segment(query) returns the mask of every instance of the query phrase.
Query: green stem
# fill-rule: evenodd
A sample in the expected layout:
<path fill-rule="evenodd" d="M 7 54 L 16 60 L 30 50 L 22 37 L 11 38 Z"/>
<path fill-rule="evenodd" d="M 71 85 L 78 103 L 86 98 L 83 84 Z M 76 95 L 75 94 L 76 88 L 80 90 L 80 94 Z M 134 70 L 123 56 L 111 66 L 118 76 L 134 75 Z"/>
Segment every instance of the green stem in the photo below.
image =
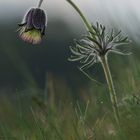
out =
<path fill-rule="evenodd" d="M 79 8 L 70 0 L 66 0 L 78 13 L 82 19 L 88 31 L 93 32 L 93 30 L 90 23 L 88 21 L 83 14 Z"/>
<path fill-rule="evenodd" d="M 43 0 L 39 0 L 38 7 L 39 9 L 41 7 Z"/>
<path fill-rule="evenodd" d="M 102 56 L 101 59 L 101 63 L 104 70 L 105 75 L 108 86 L 110 93 L 109 91 L 110 95 L 111 103 L 112 103 L 113 109 L 117 123 L 119 124 L 119 119 L 120 121 L 119 116 L 119 112 L 117 104 L 117 99 L 115 90 L 111 74 L 108 63 L 107 57 L 106 56 Z"/>
<path fill-rule="evenodd" d="M 102 56 L 101 59 L 102 66 L 104 70 L 105 75 L 108 86 L 109 87 L 110 95 L 111 102 L 113 106 L 113 109 L 116 120 L 118 124 L 120 124 L 119 121 L 120 120 L 119 117 L 119 113 L 118 109 L 117 104 L 116 92 L 115 91 L 113 82 L 109 67 L 108 63 L 107 58 L 106 56 Z M 81 11 L 71 0 L 67 0 L 68 3 L 78 12 L 84 23 L 88 31 L 93 32 L 94 32 L 94 31 L 91 25 Z M 90 34 L 92 38 L 95 38 L 91 33 Z"/>

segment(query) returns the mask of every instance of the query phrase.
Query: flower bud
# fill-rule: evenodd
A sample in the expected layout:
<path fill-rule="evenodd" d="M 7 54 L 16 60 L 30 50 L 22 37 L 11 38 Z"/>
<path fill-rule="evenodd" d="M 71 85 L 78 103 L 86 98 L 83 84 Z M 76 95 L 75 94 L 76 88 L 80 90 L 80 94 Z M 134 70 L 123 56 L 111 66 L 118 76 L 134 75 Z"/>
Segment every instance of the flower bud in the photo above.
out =
<path fill-rule="evenodd" d="M 45 34 L 46 22 L 46 17 L 45 13 L 42 9 L 38 8 L 33 8 L 29 10 L 25 16 L 22 23 L 18 25 L 20 26 L 19 31 L 19 36 L 25 41 L 33 44 L 37 44 L 41 42 L 42 38 Z"/>

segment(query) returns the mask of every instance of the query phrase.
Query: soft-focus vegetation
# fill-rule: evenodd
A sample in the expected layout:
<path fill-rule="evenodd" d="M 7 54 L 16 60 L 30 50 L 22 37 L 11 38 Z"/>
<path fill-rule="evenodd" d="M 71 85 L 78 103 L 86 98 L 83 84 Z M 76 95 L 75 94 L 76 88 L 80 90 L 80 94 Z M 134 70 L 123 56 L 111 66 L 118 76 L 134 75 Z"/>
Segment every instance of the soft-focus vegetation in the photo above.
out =
<path fill-rule="evenodd" d="M 109 95 L 105 80 L 100 64 L 95 65 L 87 71 L 92 77 L 98 80 L 101 84 L 91 81 L 79 71 L 75 68 L 75 64 L 68 62 L 67 59 L 69 55 L 69 51 L 68 47 L 71 43 L 73 38 L 80 38 L 78 34 L 73 31 L 62 22 L 50 23 L 50 27 L 48 29 L 46 41 L 40 46 L 32 46 L 21 42 L 13 31 L 17 29 L 12 23 L 10 28 L 6 25 L 1 25 L 0 58 L 0 135 L 0 139 L 5 140 L 104 140 L 140 140 L 140 92 L 140 61 L 139 63 L 140 44 L 134 42 L 129 46 L 133 54 L 129 56 L 124 56 L 110 55 L 110 65 L 114 80 L 119 104 L 119 109 L 121 116 L 121 134 L 118 130 L 115 122 L 109 97 Z M 132 39 L 130 34 L 130 39 Z"/>

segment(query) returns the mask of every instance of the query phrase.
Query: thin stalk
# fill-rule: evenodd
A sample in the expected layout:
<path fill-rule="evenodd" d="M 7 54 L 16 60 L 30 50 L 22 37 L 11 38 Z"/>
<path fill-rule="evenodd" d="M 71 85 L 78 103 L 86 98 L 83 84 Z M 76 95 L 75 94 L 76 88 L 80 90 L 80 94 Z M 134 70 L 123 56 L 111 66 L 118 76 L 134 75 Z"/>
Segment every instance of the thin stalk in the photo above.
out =
<path fill-rule="evenodd" d="M 43 0 L 39 0 L 38 7 L 39 9 L 41 7 Z"/>
<path fill-rule="evenodd" d="M 108 93 L 110 93 L 110 97 L 113 108 L 114 113 L 117 123 L 119 124 L 120 117 L 119 116 L 119 112 L 117 104 L 117 99 L 115 90 L 114 85 L 112 78 L 112 77 L 108 63 L 107 56 L 102 56 L 101 59 L 101 63 L 104 70 L 105 75 L 108 86 L 110 92 Z"/>
<path fill-rule="evenodd" d="M 117 105 L 117 101 L 116 94 L 112 78 L 109 67 L 108 63 L 107 58 L 106 56 L 102 56 L 101 59 L 102 66 L 104 70 L 105 76 L 108 86 L 110 92 L 108 93 L 110 93 L 110 97 L 113 108 L 114 113 L 117 123 L 120 124 L 119 121 L 120 120 L 119 117 L 119 113 Z M 70 0 L 66 0 L 79 14 L 83 21 L 87 30 L 91 32 L 94 32 L 94 30 L 91 25 L 86 18 L 79 8 Z M 93 36 L 90 32 L 90 36 L 93 38 L 94 38 L 94 34 Z"/>
<path fill-rule="evenodd" d="M 90 23 L 88 21 L 85 17 L 83 13 L 81 11 L 75 4 L 75 3 L 70 0 L 66 0 L 78 13 L 82 19 L 88 31 L 93 32 L 93 30 Z"/>

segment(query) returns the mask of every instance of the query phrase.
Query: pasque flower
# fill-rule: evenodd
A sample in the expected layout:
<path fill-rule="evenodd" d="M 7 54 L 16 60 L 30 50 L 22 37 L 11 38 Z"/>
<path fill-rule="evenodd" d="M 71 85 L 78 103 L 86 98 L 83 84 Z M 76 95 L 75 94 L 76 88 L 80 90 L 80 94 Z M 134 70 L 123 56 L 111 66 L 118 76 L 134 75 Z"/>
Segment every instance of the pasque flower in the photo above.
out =
<path fill-rule="evenodd" d="M 42 38 L 45 34 L 46 22 L 46 15 L 44 11 L 42 9 L 38 8 L 31 8 L 27 13 L 24 18 L 21 24 L 19 24 L 19 36 L 25 41 L 33 44 L 37 44 L 41 42 Z"/>

